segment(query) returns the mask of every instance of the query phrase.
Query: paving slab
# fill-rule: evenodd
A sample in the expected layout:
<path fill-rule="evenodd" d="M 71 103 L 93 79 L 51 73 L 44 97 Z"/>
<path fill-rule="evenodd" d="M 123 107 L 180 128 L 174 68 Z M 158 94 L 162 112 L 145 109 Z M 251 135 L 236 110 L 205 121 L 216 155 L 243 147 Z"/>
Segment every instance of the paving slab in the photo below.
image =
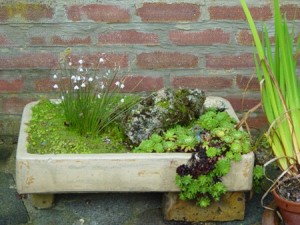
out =
<path fill-rule="evenodd" d="M 163 193 L 96 193 L 74 194 L 59 194 L 55 195 L 55 205 L 49 209 L 37 209 L 33 207 L 30 202 L 30 197 L 23 196 L 21 199 L 15 190 L 15 183 L 12 175 L 7 173 L 0 172 L 0 225 L 193 225 L 260 225 L 263 212 L 263 209 L 260 204 L 260 195 L 256 195 L 250 200 L 246 201 L 245 219 L 242 221 L 218 222 L 192 223 L 185 222 L 167 221 L 163 220 L 162 205 Z"/>
<path fill-rule="evenodd" d="M 27 211 L 20 196 L 17 194 L 14 180 L 12 175 L 7 173 L 0 172 L 0 225 L 14 225 L 23 224 L 27 223 L 29 218 L 28 217 Z"/>
<path fill-rule="evenodd" d="M 263 209 L 260 205 L 260 196 L 255 195 L 254 198 L 246 202 L 245 220 L 241 221 L 219 222 L 194 223 L 170 221 L 166 221 L 163 219 L 162 208 L 162 193 L 99 193 L 97 194 L 62 194 L 56 195 L 55 206 L 50 209 L 44 209 L 40 210 L 33 208 L 30 204 L 30 198 L 24 200 L 30 217 L 30 222 L 26 223 L 29 225 L 64 225 L 68 224 L 73 225 L 192 225 L 260 225 Z"/>

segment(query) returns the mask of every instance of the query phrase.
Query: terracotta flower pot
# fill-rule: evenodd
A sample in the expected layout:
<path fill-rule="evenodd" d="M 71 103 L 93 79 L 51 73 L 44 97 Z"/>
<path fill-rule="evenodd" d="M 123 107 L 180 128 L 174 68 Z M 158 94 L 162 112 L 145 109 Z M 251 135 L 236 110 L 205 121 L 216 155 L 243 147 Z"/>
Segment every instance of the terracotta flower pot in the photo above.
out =
<path fill-rule="evenodd" d="M 276 191 L 277 190 L 273 190 L 272 193 L 273 193 L 275 202 L 282 216 L 285 223 L 285 225 L 299 225 L 300 223 L 300 203 L 295 203 L 297 202 L 290 201 L 280 196 Z"/>

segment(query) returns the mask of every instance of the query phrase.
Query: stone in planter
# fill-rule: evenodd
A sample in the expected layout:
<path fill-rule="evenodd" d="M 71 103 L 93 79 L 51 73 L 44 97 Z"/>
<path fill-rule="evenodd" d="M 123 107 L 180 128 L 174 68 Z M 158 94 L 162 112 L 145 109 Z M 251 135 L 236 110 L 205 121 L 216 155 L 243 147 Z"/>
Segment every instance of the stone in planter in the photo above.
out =
<path fill-rule="evenodd" d="M 94 192 L 179 192 L 179 188 L 175 185 L 176 168 L 180 165 L 186 163 L 191 154 L 187 153 L 142 153 L 98 154 L 47 154 L 43 155 L 35 154 L 29 154 L 26 149 L 27 141 L 26 124 L 30 121 L 31 115 L 31 108 L 36 102 L 30 103 L 25 107 L 22 118 L 16 156 L 16 179 L 17 189 L 20 194 L 42 194 Z M 250 190 L 252 186 L 252 173 L 254 161 L 254 157 L 253 152 L 243 156 L 247 166 L 243 169 L 233 169 L 224 179 L 225 183 L 227 178 L 238 180 L 233 184 L 226 184 L 229 191 L 243 191 Z M 205 103 L 205 107 L 223 105 L 232 117 L 237 118 L 229 102 L 222 98 L 216 97 L 207 97 Z"/>

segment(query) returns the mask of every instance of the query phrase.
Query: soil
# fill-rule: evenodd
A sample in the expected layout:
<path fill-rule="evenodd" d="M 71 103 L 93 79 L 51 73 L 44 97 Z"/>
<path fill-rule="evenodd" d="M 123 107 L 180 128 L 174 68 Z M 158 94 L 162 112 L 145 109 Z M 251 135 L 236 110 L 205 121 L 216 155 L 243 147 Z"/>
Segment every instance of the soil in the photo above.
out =
<path fill-rule="evenodd" d="M 294 179 L 290 179 L 286 180 L 279 184 L 278 188 L 278 192 L 280 195 L 288 200 L 300 203 L 300 178 L 292 178 Z"/>

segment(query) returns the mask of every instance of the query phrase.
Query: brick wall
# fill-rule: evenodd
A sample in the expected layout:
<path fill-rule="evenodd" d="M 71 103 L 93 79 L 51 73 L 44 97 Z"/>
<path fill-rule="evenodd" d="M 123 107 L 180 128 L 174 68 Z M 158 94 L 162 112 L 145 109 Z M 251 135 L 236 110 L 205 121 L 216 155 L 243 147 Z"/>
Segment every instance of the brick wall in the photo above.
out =
<path fill-rule="evenodd" d="M 26 103 L 41 96 L 54 96 L 51 87 L 51 75 L 58 66 L 59 53 L 67 47 L 71 47 L 75 57 L 81 57 L 91 60 L 97 60 L 103 52 L 108 59 L 116 62 L 124 73 L 132 74 L 131 83 L 142 81 L 138 89 L 140 91 L 155 91 L 163 87 L 174 87 L 200 88 L 206 91 L 208 95 L 218 95 L 228 99 L 240 114 L 259 102 L 259 87 L 255 78 L 250 84 L 248 90 L 244 92 L 248 82 L 254 74 L 254 67 L 252 53 L 252 41 L 250 33 L 238 0 L 174 0 L 154 1 L 104 0 L 100 1 L 84 0 L 65 1 L 61 0 L 51 1 L 25 1 L 3 0 L 0 7 L 0 134 L 17 134 L 23 107 Z M 272 9 L 271 0 L 249 0 L 249 5 L 259 27 L 263 22 L 272 23 Z M 287 14 L 289 19 L 296 18 L 296 24 L 300 24 L 300 2 L 296 0 L 282 0 L 282 8 Z M 250 126 L 259 127 L 266 122 L 262 113 L 252 114 Z"/>

